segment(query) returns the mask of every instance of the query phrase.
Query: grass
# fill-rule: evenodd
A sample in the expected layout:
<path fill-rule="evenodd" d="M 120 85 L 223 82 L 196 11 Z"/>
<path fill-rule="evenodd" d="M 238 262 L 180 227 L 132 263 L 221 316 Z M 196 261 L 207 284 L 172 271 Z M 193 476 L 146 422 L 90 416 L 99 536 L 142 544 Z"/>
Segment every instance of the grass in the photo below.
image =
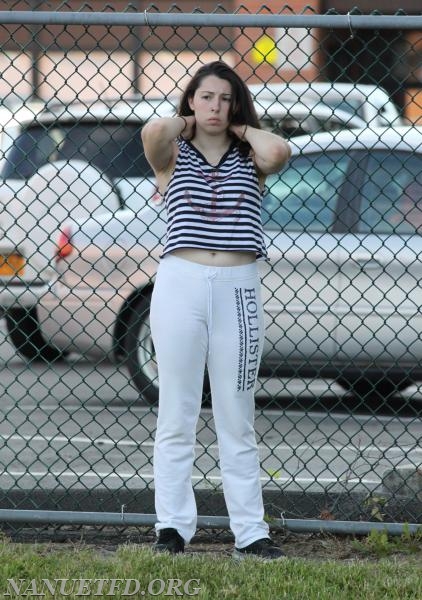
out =
<path fill-rule="evenodd" d="M 346 560 L 292 557 L 276 563 L 262 563 L 249 559 L 239 563 L 234 562 L 227 552 L 194 552 L 174 557 L 154 554 L 148 545 L 123 544 L 111 552 L 99 547 L 91 547 L 81 543 L 65 544 L 19 544 L 3 539 L 0 543 L 0 598 L 36 597 L 49 598 L 113 597 L 118 598 L 193 597 L 202 600 L 224 600 L 229 599 L 280 600 L 285 598 L 291 600 L 422 600 L 422 568 L 420 539 L 390 540 L 385 537 L 371 535 L 353 543 L 354 555 Z M 339 539 L 323 539 L 325 545 L 333 543 L 335 548 L 333 555 L 338 554 Z M 113 591 L 111 579 L 138 581 L 116 583 Z M 108 580 L 99 587 L 98 579 Z M 140 591 L 133 594 L 137 585 Z M 8 583 L 12 579 L 16 586 Z M 82 578 L 90 581 L 81 583 Z"/>

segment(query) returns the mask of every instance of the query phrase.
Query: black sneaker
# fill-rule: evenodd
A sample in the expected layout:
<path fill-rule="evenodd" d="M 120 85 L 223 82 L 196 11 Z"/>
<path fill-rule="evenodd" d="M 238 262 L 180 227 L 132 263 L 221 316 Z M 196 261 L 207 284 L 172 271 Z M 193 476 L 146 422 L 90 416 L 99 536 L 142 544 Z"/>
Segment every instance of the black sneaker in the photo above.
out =
<path fill-rule="evenodd" d="M 274 545 L 270 538 L 264 538 L 258 540 L 243 548 L 234 548 L 233 557 L 237 560 L 242 560 L 248 557 L 255 558 L 262 560 L 278 560 L 286 557 L 286 556 L 279 547 Z"/>
<path fill-rule="evenodd" d="M 184 540 L 177 531 L 176 529 L 172 528 L 165 528 L 158 531 L 158 538 L 156 542 L 152 548 L 157 552 L 167 552 L 173 554 L 183 553 L 185 544 Z"/>

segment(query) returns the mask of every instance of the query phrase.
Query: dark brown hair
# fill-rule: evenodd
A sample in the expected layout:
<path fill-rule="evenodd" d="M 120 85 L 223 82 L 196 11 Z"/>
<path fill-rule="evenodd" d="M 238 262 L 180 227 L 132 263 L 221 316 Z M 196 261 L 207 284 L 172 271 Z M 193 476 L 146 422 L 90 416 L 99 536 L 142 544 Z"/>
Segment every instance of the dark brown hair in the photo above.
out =
<path fill-rule="evenodd" d="M 196 91 L 200 86 L 204 78 L 213 75 L 230 83 L 232 92 L 229 119 L 231 124 L 242 124 L 249 125 L 255 128 L 260 128 L 260 124 L 258 118 L 249 89 L 244 82 L 232 68 L 222 61 L 214 61 L 199 68 L 186 87 L 179 104 L 178 114 L 185 116 L 193 115 L 193 112 L 189 105 L 189 99 L 193 98 Z M 249 151 L 250 146 L 245 142 L 240 142 L 240 147 L 245 151 Z"/>

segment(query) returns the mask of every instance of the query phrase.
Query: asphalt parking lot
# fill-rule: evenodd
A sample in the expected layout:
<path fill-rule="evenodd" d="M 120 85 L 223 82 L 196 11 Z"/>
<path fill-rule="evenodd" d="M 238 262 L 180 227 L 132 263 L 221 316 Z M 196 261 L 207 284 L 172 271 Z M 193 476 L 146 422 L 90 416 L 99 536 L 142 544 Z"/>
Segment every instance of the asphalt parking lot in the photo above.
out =
<path fill-rule="evenodd" d="M 75 355 L 52 367 L 40 364 L 29 365 L 20 359 L 3 335 L 0 344 L 1 389 L 2 393 L 0 435 L 2 446 L 1 457 L 0 488 L 4 490 L 15 487 L 41 489 L 69 488 L 117 490 L 123 486 L 128 490 L 150 485 L 152 480 L 152 454 L 156 409 L 145 404 L 129 381 L 125 370 L 108 363 L 95 364 Z M 332 382 L 316 381 L 261 381 L 257 402 L 256 424 L 262 465 L 262 482 L 265 489 L 322 492 L 340 490 L 379 491 L 385 473 L 391 468 L 422 463 L 420 410 L 422 394 L 417 388 L 408 390 L 387 407 L 353 408 L 342 390 Z M 218 452 L 210 406 L 204 406 L 198 427 L 197 452 L 193 480 L 197 487 L 219 489 L 221 482 L 218 467 Z M 277 397 L 277 403 L 268 404 L 271 397 Z"/>

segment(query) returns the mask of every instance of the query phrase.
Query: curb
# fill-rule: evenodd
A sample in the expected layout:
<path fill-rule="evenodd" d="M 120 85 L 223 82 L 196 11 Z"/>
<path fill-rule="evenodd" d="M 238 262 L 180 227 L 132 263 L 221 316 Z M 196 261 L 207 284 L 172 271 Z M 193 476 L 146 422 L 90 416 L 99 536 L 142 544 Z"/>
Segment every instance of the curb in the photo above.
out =
<path fill-rule="evenodd" d="M 422 467 L 415 467 L 415 465 L 410 465 L 408 466 L 398 467 L 385 471 L 382 480 L 382 488 L 385 493 L 402 498 L 416 499 L 422 502 Z"/>

